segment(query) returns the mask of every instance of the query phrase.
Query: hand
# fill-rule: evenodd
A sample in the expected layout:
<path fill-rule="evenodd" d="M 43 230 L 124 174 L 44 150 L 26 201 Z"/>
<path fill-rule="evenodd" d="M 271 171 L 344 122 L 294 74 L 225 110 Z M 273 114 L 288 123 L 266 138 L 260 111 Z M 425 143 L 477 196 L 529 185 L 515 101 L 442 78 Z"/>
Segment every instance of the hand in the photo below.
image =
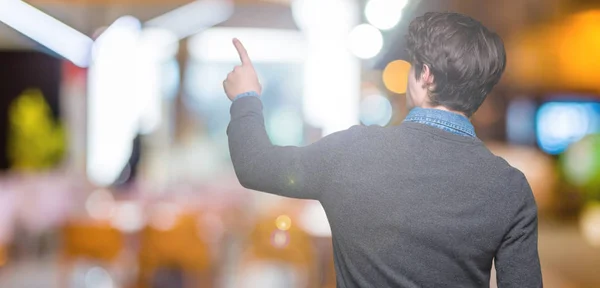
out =
<path fill-rule="evenodd" d="M 223 82 L 224 89 L 229 99 L 233 101 L 235 97 L 243 93 L 254 91 L 260 95 L 262 91 L 262 88 L 260 84 L 256 73 L 246 50 L 242 44 L 238 39 L 233 39 L 233 43 L 238 53 L 241 60 L 241 65 L 236 66 L 233 71 L 228 74 L 226 79 Z"/>

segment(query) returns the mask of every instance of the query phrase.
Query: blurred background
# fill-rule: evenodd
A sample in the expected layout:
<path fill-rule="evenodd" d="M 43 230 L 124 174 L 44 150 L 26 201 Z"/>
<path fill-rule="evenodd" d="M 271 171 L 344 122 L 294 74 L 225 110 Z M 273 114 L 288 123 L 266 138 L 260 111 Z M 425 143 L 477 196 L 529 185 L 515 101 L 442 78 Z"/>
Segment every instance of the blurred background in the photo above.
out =
<path fill-rule="evenodd" d="M 600 287 L 600 77 L 600 2 L 593 0 L 516 0 L 494 1 L 459 0 L 129 0 L 0 0 L 0 287 L 76 287 L 95 288 L 164 287 L 335 287 L 330 229 L 319 202 L 287 199 L 244 190 L 236 180 L 229 158 L 226 134 L 230 103 L 222 90 L 222 80 L 239 61 L 230 39 L 238 36 L 250 52 L 263 86 L 266 124 L 270 138 L 277 145 L 307 145 L 329 134 L 360 123 L 367 125 L 399 125 L 407 113 L 404 98 L 408 68 L 404 39 L 409 21 L 428 11 L 455 11 L 469 14 L 499 33 L 505 40 L 509 59 L 506 75 L 472 119 L 478 135 L 493 152 L 524 172 L 532 187 L 540 210 L 539 247 L 546 287 Z"/>

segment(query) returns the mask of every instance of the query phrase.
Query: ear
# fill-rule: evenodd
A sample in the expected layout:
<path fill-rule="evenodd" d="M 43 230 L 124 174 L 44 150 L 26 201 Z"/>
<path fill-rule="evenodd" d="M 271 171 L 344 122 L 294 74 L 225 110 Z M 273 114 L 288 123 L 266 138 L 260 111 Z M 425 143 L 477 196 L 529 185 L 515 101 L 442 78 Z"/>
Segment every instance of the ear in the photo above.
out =
<path fill-rule="evenodd" d="M 434 82 L 434 76 L 431 71 L 428 65 L 427 64 L 423 64 L 423 66 L 420 80 L 427 85 L 432 85 Z"/>

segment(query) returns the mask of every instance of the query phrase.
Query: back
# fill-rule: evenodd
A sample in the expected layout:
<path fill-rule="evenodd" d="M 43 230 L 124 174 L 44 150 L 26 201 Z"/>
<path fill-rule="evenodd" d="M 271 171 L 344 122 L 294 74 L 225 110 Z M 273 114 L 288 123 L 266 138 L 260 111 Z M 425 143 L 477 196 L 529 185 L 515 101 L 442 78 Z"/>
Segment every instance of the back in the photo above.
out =
<path fill-rule="evenodd" d="M 426 125 L 415 123 L 405 123 L 392 128 L 360 127 L 346 139 L 348 144 L 338 152 L 336 163 L 320 200 L 327 214 L 332 229 L 338 287 L 488 287 L 493 257 L 497 262 L 499 287 L 538 287 L 539 263 L 537 256 L 537 211 L 531 191 L 522 173 L 508 165 L 503 159 L 495 156 L 477 139 L 460 136 Z"/>
<path fill-rule="evenodd" d="M 334 133 L 308 146 L 300 147 L 272 145 L 265 130 L 261 101 L 255 97 L 247 97 L 234 101 L 231 110 L 232 119 L 228 128 L 230 152 L 237 177 L 243 187 L 287 197 L 319 200 L 325 209 L 332 229 L 338 287 L 487 287 L 493 258 L 499 287 L 542 287 L 542 283 L 537 246 L 537 208 L 530 188 L 522 173 L 511 167 L 503 160 L 492 155 L 478 139 L 446 132 L 445 128 L 469 132 L 468 118 L 439 110 L 412 110 L 402 126 L 386 128 L 355 126 L 347 130 Z M 420 119 L 430 124 L 416 123 Z"/>

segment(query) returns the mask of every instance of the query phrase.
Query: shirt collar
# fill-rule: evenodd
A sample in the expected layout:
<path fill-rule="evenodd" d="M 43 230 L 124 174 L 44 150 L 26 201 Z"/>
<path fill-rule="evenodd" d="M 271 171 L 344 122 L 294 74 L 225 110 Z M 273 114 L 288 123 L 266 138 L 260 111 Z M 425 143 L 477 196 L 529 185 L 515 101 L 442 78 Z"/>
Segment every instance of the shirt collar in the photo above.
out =
<path fill-rule="evenodd" d="M 456 134 L 475 138 L 476 136 L 474 128 L 468 118 L 457 113 L 436 109 L 415 107 L 408 114 L 404 121 L 425 124 Z"/>

